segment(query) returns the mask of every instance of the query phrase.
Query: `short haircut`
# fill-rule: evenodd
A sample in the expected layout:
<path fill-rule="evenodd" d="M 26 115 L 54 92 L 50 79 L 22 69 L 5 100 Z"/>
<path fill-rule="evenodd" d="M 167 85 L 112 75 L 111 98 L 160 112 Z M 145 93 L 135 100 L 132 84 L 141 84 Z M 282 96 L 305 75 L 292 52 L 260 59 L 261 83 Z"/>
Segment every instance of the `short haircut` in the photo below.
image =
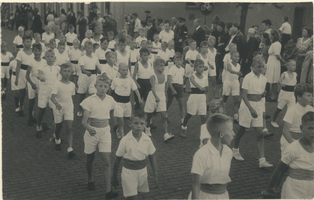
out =
<path fill-rule="evenodd" d="M 197 19 L 193 20 L 199 23 L 202 21 L 199 19 Z"/>
<path fill-rule="evenodd" d="M 225 24 L 228 30 L 234 25 L 230 22 L 229 22 Z"/>
<path fill-rule="evenodd" d="M 298 97 L 302 97 L 304 93 L 313 93 L 313 88 L 310 84 L 306 83 L 301 83 L 299 84 L 298 84 L 295 86 L 294 93 L 296 100 L 298 100 Z"/>
<path fill-rule="evenodd" d="M 148 53 L 149 56 L 150 52 L 147 48 L 141 48 L 139 52 L 140 52 L 140 56 L 141 56 L 145 53 Z"/>
<path fill-rule="evenodd" d="M 92 30 L 87 30 L 85 34 L 85 35 L 88 34 L 92 34 Z"/>
<path fill-rule="evenodd" d="M 146 116 L 145 112 L 143 110 L 139 109 L 134 111 L 133 110 L 131 117 L 131 121 L 136 117 L 140 119 L 142 119 L 146 120 L 147 117 Z"/>
<path fill-rule="evenodd" d="M 74 28 L 74 27 L 71 23 L 68 27 L 68 29 Z"/>
<path fill-rule="evenodd" d="M 153 61 L 153 66 L 154 68 L 163 64 L 164 66 L 166 63 L 166 61 L 160 58 L 156 58 L 154 62 Z"/>
<path fill-rule="evenodd" d="M 53 38 L 49 40 L 49 44 L 53 43 L 54 42 L 55 43 L 56 42 L 54 38 Z"/>
<path fill-rule="evenodd" d="M 169 20 L 165 20 L 164 23 L 165 24 L 170 24 L 170 21 Z"/>
<path fill-rule="evenodd" d="M 90 41 L 86 41 L 84 45 L 85 47 L 89 46 L 93 46 L 92 42 Z"/>
<path fill-rule="evenodd" d="M 214 40 L 216 41 L 216 37 L 214 36 L 209 36 L 207 41 Z"/>
<path fill-rule="evenodd" d="M 233 121 L 231 119 L 231 118 L 223 114 L 219 113 L 216 113 L 213 115 L 207 120 L 206 125 L 207 129 L 212 131 L 210 131 L 211 136 L 212 136 L 218 132 L 222 128 L 225 123 Z"/>
<path fill-rule="evenodd" d="M 304 124 L 308 122 L 309 122 L 313 123 L 314 121 L 314 112 L 312 111 L 310 111 L 306 113 L 302 116 L 302 124 Z"/>
<path fill-rule="evenodd" d="M 49 53 L 53 54 L 54 56 L 55 54 L 54 50 L 50 49 L 46 51 L 45 56 Z"/>
<path fill-rule="evenodd" d="M 188 41 L 189 45 L 190 45 L 195 42 L 197 42 L 193 39 L 191 39 Z"/>
<path fill-rule="evenodd" d="M 62 64 L 60 65 L 61 69 L 61 71 L 67 68 L 71 68 L 71 65 L 67 63 Z"/>
<path fill-rule="evenodd" d="M 240 54 L 239 53 L 238 51 L 232 51 L 234 52 L 230 52 L 230 56 L 232 56 L 236 54 Z"/>
<path fill-rule="evenodd" d="M 60 46 L 66 46 L 65 42 L 60 41 L 58 44 L 58 48 Z"/>
<path fill-rule="evenodd" d="M 31 30 L 27 30 L 26 32 L 25 30 L 25 35 L 33 36 L 31 35 L 33 35 L 33 31 Z"/>
<path fill-rule="evenodd" d="M 102 37 L 100 40 L 100 44 L 101 43 L 104 41 L 110 42 L 109 41 L 108 37 L 104 37 L 106 36 Z"/>
<path fill-rule="evenodd" d="M 286 22 L 290 19 L 286 16 L 284 18 L 285 23 Z"/>
<path fill-rule="evenodd" d="M 32 41 L 32 37 L 29 35 L 24 35 L 23 38 L 23 42 L 29 39 L 30 40 Z"/>
<path fill-rule="evenodd" d="M 105 55 L 106 59 L 107 59 L 113 55 L 116 55 L 116 53 L 112 51 L 107 51 Z"/>
<path fill-rule="evenodd" d="M 261 22 L 264 23 L 266 25 L 271 26 L 272 24 L 270 19 L 266 19 Z"/>
<path fill-rule="evenodd" d="M 223 104 L 224 104 L 222 99 L 213 99 L 213 100 L 209 102 L 209 105 L 208 103 L 210 113 L 214 114 L 215 113 L 221 113 L 219 112 L 223 111 L 223 106 L 224 108 Z"/>
<path fill-rule="evenodd" d="M 168 47 L 168 43 L 166 42 L 162 42 L 162 44 L 160 45 Z"/>
<path fill-rule="evenodd" d="M 205 47 L 203 46 L 208 46 L 208 42 L 206 41 L 202 41 L 200 44 L 200 48 Z"/>
<path fill-rule="evenodd" d="M 175 59 L 182 59 L 182 53 L 178 52 L 176 52 L 174 56 Z"/>
<path fill-rule="evenodd" d="M 80 44 L 80 42 L 77 38 L 73 40 L 73 44 L 76 43 Z"/>
<path fill-rule="evenodd" d="M 38 49 L 41 51 L 42 51 L 42 45 L 38 43 L 34 43 L 32 46 L 32 48 L 33 50 Z"/>
<path fill-rule="evenodd" d="M 103 74 L 100 75 L 96 77 L 96 81 L 95 85 L 97 85 L 97 83 L 101 82 L 105 83 L 109 85 L 110 84 L 110 80 L 107 76 L 107 75 L 103 73 Z"/>
<path fill-rule="evenodd" d="M 196 67 L 200 65 L 204 65 L 204 61 L 200 59 L 196 59 L 194 63 L 194 67 Z"/>
<path fill-rule="evenodd" d="M 18 31 L 24 31 L 24 27 L 23 26 L 19 26 L 18 29 Z"/>
<path fill-rule="evenodd" d="M 288 59 L 286 62 L 286 66 L 290 65 L 292 63 L 296 63 L 296 61 L 292 59 Z"/>
<path fill-rule="evenodd" d="M 253 67 L 256 65 L 263 65 L 264 67 L 265 63 L 265 60 L 263 56 L 264 55 L 258 54 L 260 55 L 255 55 L 257 56 L 253 57 L 252 66 Z"/>
<path fill-rule="evenodd" d="M 237 28 L 239 31 L 240 29 L 240 24 L 238 23 L 234 23 L 233 26 Z"/>
<path fill-rule="evenodd" d="M 258 25 L 254 25 L 250 28 L 255 28 L 255 27 L 259 28 L 259 26 Z"/>
<path fill-rule="evenodd" d="M 124 37 L 120 37 L 118 43 L 125 43 L 126 41 Z"/>
<path fill-rule="evenodd" d="M 40 36 L 41 38 L 41 34 L 36 32 L 35 34 L 34 32 L 34 37 Z"/>

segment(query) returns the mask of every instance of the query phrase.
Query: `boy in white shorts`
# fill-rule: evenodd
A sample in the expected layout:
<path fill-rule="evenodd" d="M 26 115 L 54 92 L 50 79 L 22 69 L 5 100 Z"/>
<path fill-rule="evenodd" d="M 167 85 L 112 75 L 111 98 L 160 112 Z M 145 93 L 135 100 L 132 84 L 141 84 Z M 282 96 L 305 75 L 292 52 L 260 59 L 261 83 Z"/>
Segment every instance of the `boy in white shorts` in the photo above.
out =
<path fill-rule="evenodd" d="M 227 64 L 227 67 L 226 74 L 223 86 L 223 100 L 225 105 L 230 95 L 231 94 L 233 98 L 234 112 L 234 116 L 233 118 L 236 123 L 239 119 L 238 112 L 240 100 L 240 88 L 239 77 L 243 75 L 240 71 L 241 67 L 239 63 L 239 54 L 237 51 L 233 51 L 229 54 L 231 55 L 231 59 L 232 61 Z"/>
<path fill-rule="evenodd" d="M 79 60 L 79 65 L 81 69 L 82 74 L 79 76 L 78 83 L 78 88 L 77 92 L 80 96 L 80 102 L 82 102 L 87 94 L 94 94 L 95 92 L 94 84 L 96 79 L 96 74 L 100 72 L 99 68 L 101 67 L 97 58 L 93 53 L 93 46 L 91 42 L 86 42 L 85 45 L 86 54 L 82 56 Z M 80 106 L 79 112 L 78 110 L 77 116 L 82 116 L 82 109 Z"/>
<path fill-rule="evenodd" d="M 48 50 L 45 55 L 45 58 L 47 62 L 45 65 L 38 69 L 38 77 L 39 81 L 38 100 L 38 104 L 39 110 L 37 119 L 36 136 L 38 138 L 42 138 L 42 120 L 45 113 L 45 110 L 47 106 L 52 107 L 50 97 L 51 99 L 51 93 L 54 85 L 58 78 L 60 70 L 60 67 L 54 64 L 55 56 L 54 51 L 52 50 Z"/>
<path fill-rule="evenodd" d="M 7 80 L 10 79 L 9 65 L 10 63 L 14 58 L 11 52 L 7 51 L 7 43 L 4 41 L 2 41 L 1 48 L 1 96 L 4 97 L 3 101 L 5 98 L 5 94 L 7 85 Z"/>
<path fill-rule="evenodd" d="M 187 89 L 188 91 L 190 88 L 190 87 L 188 79 L 194 71 L 194 63 L 196 59 L 198 54 L 199 54 L 197 50 L 196 49 L 197 45 L 195 40 L 191 39 L 190 41 L 189 39 L 189 49 L 186 54 L 185 57 L 186 63 L 185 70 L 185 74 L 186 80 L 184 82 L 185 84 L 187 80 L 186 90 Z"/>
<path fill-rule="evenodd" d="M 15 59 L 11 61 L 9 65 L 9 69 L 12 70 L 11 81 L 11 90 L 13 94 L 15 106 L 15 112 L 18 112 L 19 110 L 19 90 L 18 88 L 14 83 L 16 79 L 16 69 L 17 63 L 16 59 Z"/>
<path fill-rule="evenodd" d="M 151 90 L 148 95 L 144 109 L 144 111 L 147 115 L 147 126 L 145 129 L 145 133 L 149 136 L 151 136 L 149 124 L 155 110 L 157 111 L 155 112 L 160 112 L 162 124 L 165 132 L 164 136 L 164 140 L 165 142 L 170 140 L 174 138 L 175 136 L 170 133 L 168 133 L 167 112 L 166 103 L 166 96 L 167 80 L 167 76 L 163 73 L 165 66 L 165 62 L 163 59 L 157 58 L 154 62 L 153 67 L 154 65 L 154 72 L 150 79 L 151 87 L 152 85 Z"/>
<path fill-rule="evenodd" d="M 29 63 L 34 59 L 34 56 L 31 47 L 31 43 L 32 39 L 31 36 L 24 36 L 23 38 L 23 42 L 24 46 L 23 50 L 18 51 L 16 58 L 17 62 L 16 73 L 16 78 L 15 85 L 18 86 L 19 90 L 19 95 L 20 105 L 19 116 L 23 117 L 24 115 L 23 109 L 24 101 L 26 94 L 26 87 L 27 85 L 26 74 Z"/>
<path fill-rule="evenodd" d="M 301 123 L 301 119 L 304 114 L 310 111 L 314 111 L 314 108 L 310 105 L 313 100 L 313 88 L 310 84 L 302 83 L 303 84 L 298 84 L 295 86 L 294 93 L 297 103 L 290 107 L 288 107 L 287 111 L 283 119 L 284 123 L 283 129 L 282 131 L 283 133 L 280 140 L 282 154 L 289 143 L 291 143 L 296 140 L 300 139 L 302 136 L 302 132 L 300 128 Z"/>
<path fill-rule="evenodd" d="M 91 96 L 87 98 L 80 104 L 84 110 L 82 124 L 86 130 L 84 136 L 84 153 L 87 154 L 86 163 L 86 167 L 88 176 L 88 180 L 87 189 L 91 191 L 95 190 L 94 180 L 92 174 L 92 165 L 95 157 L 95 153 L 97 146 L 104 162 L 105 181 L 106 187 L 105 191 L 106 193 L 106 199 L 110 199 L 118 197 L 118 193 L 113 192 L 111 189 L 111 166 L 110 162 L 111 142 L 111 136 L 109 123 L 110 115 L 110 110 L 114 109 L 116 103 L 112 97 L 106 94 L 109 89 L 110 80 L 103 74 L 96 78 L 95 89 L 96 87 L 97 92 Z"/>
<path fill-rule="evenodd" d="M 206 95 L 205 93 L 208 89 L 208 74 L 204 75 L 204 61 L 200 59 L 196 59 L 194 63 L 194 67 L 195 71 L 190 77 L 191 94 L 190 95 L 187 102 L 187 113 L 181 126 L 182 131 L 181 133 L 181 137 L 186 138 L 187 124 L 190 118 L 194 115 L 199 115 L 201 119 L 201 124 L 204 124 L 206 121 Z"/>
<path fill-rule="evenodd" d="M 248 74 L 247 74 L 243 80 L 242 89 L 242 101 L 239 110 L 239 123 L 240 127 L 236 136 L 235 139 L 233 151 L 233 157 L 237 160 L 243 161 L 244 160 L 239 151 L 239 145 L 241 138 L 245 133 L 246 128 L 254 127 L 256 133 L 259 152 L 259 168 L 273 167 L 274 166 L 265 160 L 264 153 L 264 146 L 263 123 L 263 110 L 264 104 L 261 100 L 266 93 L 265 89 L 267 80 L 262 74 L 264 67 L 264 59 L 262 55 L 258 55 L 253 58 L 252 67 L 252 71 Z"/>
<path fill-rule="evenodd" d="M 128 75 L 128 66 L 127 64 L 123 62 L 119 64 L 119 71 L 120 77 L 114 78 L 111 84 L 111 88 L 114 92 L 113 96 L 116 102 L 117 102 L 116 106 L 114 110 L 114 117 L 118 117 L 118 123 L 119 127 L 116 131 L 117 133 L 117 137 L 120 138 L 124 137 L 124 118 L 129 118 L 131 117 L 132 107 L 130 101 L 131 90 L 135 92 L 140 102 L 141 105 L 142 103 L 141 97 L 140 95 L 137 87 L 134 80 L 130 77 Z"/>
<path fill-rule="evenodd" d="M 67 150 L 69 159 L 76 155 L 75 154 L 72 147 L 73 139 L 73 133 L 72 128 L 74 108 L 72 97 L 75 93 L 75 87 L 74 83 L 70 81 L 70 79 L 72 72 L 72 66 L 68 64 L 62 64 L 60 72 L 62 77 L 62 79 L 54 84 L 51 96 L 51 102 L 55 105 L 52 106 L 54 118 L 54 121 L 56 125 L 55 132 L 55 150 L 61 151 L 61 143 L 60 134 L 62 126 L 62 122 L 64 121 L 66 125 L 66 131 L 68 135 L 68 142 L 69 146 Z"/>
<path fill-rule="evenodd" d="M 37 77 L 38 75 L 38 69 L 39 69 L 44 66 L 47 62 L 43 59 L 41 58 L 42 52 L 42 47 L 39 43 L 34 43 L 32 48 L 34 56 L 33 60 L 29 63 L 26 75 L 26 78 L 28 82 L 27 84 L 28 98 L 29 98 L 28 113 L 29 117 L 28 122 L 28 126 L 31 126 L 37 122 L 38 121 L 34 118 L 33 113 L 35 102 L 35 98 L 36 98 L 39 86 L 39 81 Z"/>
<path fill-rule="evenodd" d="M 145 123 L 146 117 L 144 112 L 139 110 L 132 113 L 131 124 L 131 130 L 125 137 L 121 139 L 117 150 L 113 168 L 114 170 L 112 180 L 112 186 L 117 187 L 119 183 L 117 177 L 118 172 L 120 163 L 122 158 L 124 159 L 121 177 L 123 191 L 123 195 L 128 199 L 138 199 L 138 192 L 145 193 L 149 192 L 147 166 L 146 158 L 149 157 L 150 163 L 153 171 L 155 188 L 158 184 L 157 169 L 157 165 L 155 155 L 156 150 L 151 140 L 147 135 L 143 133 L 145 127 Z"/>
<path fill-rule="evenodd" d="M 67 45 L 70 49 L 70 51 L 73 47 L 73 43 L 76 38 L 77 40 L 77 34 L 74 33 L 75 28 L 74 27 L 71 23 L 68 27 L 69 32 L 65 34 Z"/>
<path fill-rule="evenodd" d="M 288 108 L 289 107 L 293 106 L 295 104 L 296 100 L 293 92 L 296 84 L 297 84 L 297 73 L 295 73 L 296 66 L 296 62 L 293 60 L 288 60 L 286 63 L 287 71 L 282 73 L 280 80 L 281 89 L 278 98 L 278 103 L 277 108 L 274 114 L 273 119 L 271 122 L 271 125 L 276 128 L 280 128 L 276 121 L 277 117 L 284 107 L 286 104 Z"/>

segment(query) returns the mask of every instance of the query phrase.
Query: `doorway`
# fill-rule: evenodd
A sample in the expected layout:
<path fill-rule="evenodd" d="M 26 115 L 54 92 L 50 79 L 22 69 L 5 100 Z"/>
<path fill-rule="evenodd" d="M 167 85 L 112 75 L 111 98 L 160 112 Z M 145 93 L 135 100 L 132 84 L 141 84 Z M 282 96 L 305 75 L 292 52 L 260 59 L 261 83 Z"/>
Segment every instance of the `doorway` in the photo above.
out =
<path fill-rule="evenodd" d="M 296 42 L 298 38 L 300 38 L 302 33 L 302 29 L 304 24 L 304 19 L 306 8 L 304 7 L 296 7 L 295 9 L 293 25 L 292 36 L 294 42 Z"/>

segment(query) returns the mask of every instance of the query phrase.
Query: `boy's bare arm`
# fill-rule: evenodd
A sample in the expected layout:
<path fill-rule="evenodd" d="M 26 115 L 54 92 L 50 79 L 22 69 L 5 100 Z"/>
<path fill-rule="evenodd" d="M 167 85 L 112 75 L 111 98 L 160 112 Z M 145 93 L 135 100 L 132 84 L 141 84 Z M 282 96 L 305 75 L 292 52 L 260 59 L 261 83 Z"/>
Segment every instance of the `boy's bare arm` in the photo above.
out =
<path fill-rule="evenodd" d="M 192 198 L 193 200 L 195 199 L 199 199 L 200 188 L 201 180 L 201 176 L 198 174 L 193 174 L 192 190 Z"/>
<path fill-rule="evenodd" d="M 154 183 L 155 181 L 155 187 L 159 186 L 158 185 L 158 178 L 157 167 L 157 163 L 156 158 L 154 154 L 150 155 L 149 156 L 149 160 L 153 171 L 154 179 L 155 177 Z"/>
<path fill-rule="evenodd" d="M 289 168 L 289 166 L 284 163 L 281 160 L 278 165 L 274 171 L 269 182 L 267 190 L 269 191 L 273 191 L 274 188 L 278 188 L 283 176 L 285 173 Z"/>
<path fill-rule="evenodd" d="M 257 114 L 255 110 L 253 109 L 248 100 L 247 96 L 248 90 L 244 89 L 242 91 L 242 95 L 241 95 L 244 102 L 249 109 L 251 113 L 251 115 L 255 118 L 257 118 Z"/>
<path fill-rule="evenodd" d="M 286 140 L 290 143 L 291 143 L 295 140 L 291 137 L 290 131 L 289 131 L 292 125 L 291 123 L 287 122 L 284 123 L 283 131 L 283 135 Z"/>
<path fill-rule="evenodd" d="M 116 188 L 119 184 L 117 176 L 119 168 L 119 167 L 122 157 L 120 157 L 116 156 L 114 162 L 113 168 L 112 181 L 111 179 L 112 183 L 111 182 L 112 186 Z"/>

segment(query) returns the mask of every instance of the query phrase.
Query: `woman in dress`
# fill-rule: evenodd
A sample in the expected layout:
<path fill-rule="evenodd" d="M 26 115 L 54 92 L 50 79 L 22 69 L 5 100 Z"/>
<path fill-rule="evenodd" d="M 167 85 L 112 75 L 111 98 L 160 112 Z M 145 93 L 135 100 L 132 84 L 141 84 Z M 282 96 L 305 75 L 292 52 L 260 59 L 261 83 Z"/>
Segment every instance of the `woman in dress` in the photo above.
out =
<path fill-rule="evenodd" d="M 261 39 L 261 49 L 260 51 L 263 56 L 265 60 L 265 63 L 267 63 L 269 54 L 268 53 L 269 47 L 270 49 L 271 42 L 269 36 L 269 34 L 265 33 L 263 33 Z"/>
<path fill-rule="evenodd" d="M 287 58 L 287 59 L 291 59 L 292 57 L 296 56 L 295 60 L 296 62 L 296 73 L 298 74 L 297 78 L 298 84 L 300 81 L 301 72 L 302 68 L 302 65 L 304 61 L 307 51 L 311 50 L 312 47 L 311 37 L 313 34 L 313 30 L 309 28 L 304 28 L 302 32 L 302 38 L 299 38 L 295 47 L 292 52 Z"/>
<path fill-rule="evenodd" d="M 278 100 L 276 98 L 277 88 L 277 84 L 280 78 L 281 70 L 281 66 L 280 61 L 285 62 L 280 55 L 282 44 L 278 41 L 280 40 L 278 31 L 272 29 L 270 35 L 271 45 L 268 51 L 269 57 L 268 57 L 266 74 L 265 75 L 267 79 L 267 82 L 270 84 L 271 88 L 271 94 L 270 101 L 274 102 Z"/>

